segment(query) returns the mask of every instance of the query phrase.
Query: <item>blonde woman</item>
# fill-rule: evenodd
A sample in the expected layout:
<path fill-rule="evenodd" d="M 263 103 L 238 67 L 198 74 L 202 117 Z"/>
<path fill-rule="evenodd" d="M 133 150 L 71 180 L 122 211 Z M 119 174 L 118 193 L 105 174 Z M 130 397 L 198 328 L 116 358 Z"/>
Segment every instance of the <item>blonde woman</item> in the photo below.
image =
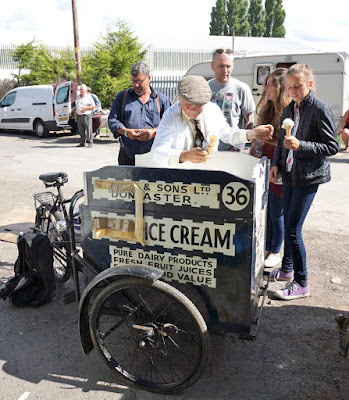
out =
<path fill-rule="evenodd" d="M 313 94 L 314 80 L 313 73 L 307 65 L 301 64 L 295 64 L 286 73 L 286 88 L 292 101 L 285 109 L 281 117 L 282 127 L 280 134 L 278 146 L 274 154 L 273 165 L 270 172 L 270 178 L 272 182 L 276 182 L 278 173 L 281 172 L 283 184 L 283 202 L 285 226 L 285 236 L 284 255 L 281 268 L 277 268 L 271 272 L 271 277 L 277 280 L 291 280 L 284 289 L 278 290 L 274 293 L 277 298 L 289 300 L 310 296 L 310 290 L 307 279 L 307 267 L 306 252 L 302 236 L 302 227 L 306 217 L 320 184 L 330 181 L 330 163 L 328 157 L 337 153 L 339 149 L 333 115 L 329 107 L 315 98 Z M 291 134 L 286 133 L 286 119 L 288 128 L 293 125 Z"/>

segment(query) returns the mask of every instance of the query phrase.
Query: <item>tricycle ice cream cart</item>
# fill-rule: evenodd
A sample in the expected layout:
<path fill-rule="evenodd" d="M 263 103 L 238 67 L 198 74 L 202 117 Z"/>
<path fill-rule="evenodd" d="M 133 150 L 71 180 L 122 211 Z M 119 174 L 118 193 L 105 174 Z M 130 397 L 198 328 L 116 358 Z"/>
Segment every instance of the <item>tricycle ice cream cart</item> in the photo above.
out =
<path fill-rule="evenodd" d="M 109 366 L 128 381 L 150 391 L 165 393 L 180 391 L 192 384 L 200 377 L 206 365 L 209 352 L 209 332 L 232 332 L 249 339 L 255 338 L 266 287 L 263 283 L 265 230 L 269 164 L 267 158 L 257 159 L 242 153 L 218 152 L 204 165 L 183 165 L 179 168 L 153 168 L 148 154 L 138 158 L 136 167 L 118 166 L 107 166 L 95 171 L 86 172 L 84 178 L 85 201 L 80 207 L 83 258 L 76 251 L 73 237 L 73 269 L 77 277 L 77 264 L 85 271 L 89 282 L 81 295 L 77 278 L 76 292 L 79 299 L 79 325 L 82 348 L 87 355 L 94 347 Z"/>

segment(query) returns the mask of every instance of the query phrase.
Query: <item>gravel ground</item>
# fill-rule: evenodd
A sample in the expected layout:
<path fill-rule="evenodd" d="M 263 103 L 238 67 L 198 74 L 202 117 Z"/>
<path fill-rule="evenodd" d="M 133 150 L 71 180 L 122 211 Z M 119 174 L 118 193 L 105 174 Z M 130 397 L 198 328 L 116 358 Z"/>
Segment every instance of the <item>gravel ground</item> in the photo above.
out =
<path fill-rule="evenodd" d="M 241 341 L 236 335 L 212 336 L 212 354 L 210 363 L 203 376 L 195 385 L 175 396 L 156 395 L 126 386 L 113 375 L 94 352 L 85 357 L 80 348 L 77 326 L 77 304 L 64 305 L 62 296 L 72 288 L 70 281 L 58 287 L 58 295 L 55 301 L 39 308 L 16 308 L 6 301 L 0 303 L 0 396 L 1 400 L 24 399 L 128 399 L 210 399 L 265 400 L 292 399 L 347 400 L 349 396 L 349 360 L 339 356 L 339 343 L 334 317 L 339 312 L 349 315 L 349 270 L 348 266 L 349 250 L 349 210 L 343 204 L 349 204 L 349 187 L 347 183 L 349 154 L 341 152 L 331 159 L 332 181 L 320 188 L 305 224 L 304 235 L 308 256 L 311 297 L 288 302 L 273 299 L 272 293 L 281 283 L 270 283 L 269 296 L 264 309 L 259 334 L 256 341 Z M 19 207 L 33 207 L 32 194 L 44 188 L 38 177 L 39 173 L 63 170 L 69 174 L 69 184 L 64 188 L 68 196 L 82 187 L 82 172 L 117 163 L 118 146 L 112 138 L 104 137 L 96 141 L 92 149 L 76 148 L 78 138 L 67 134 L 55 135 L 41 141 L 30 135 L 0 133 L 0 165 L 1 171 L 0 214 Z M 13 265 L 17 255 L 16 245 L 0 241 L 0 284 L 13 275 Z M 330 283 L 333 277 L 341 278 L 341 284 Z"/>

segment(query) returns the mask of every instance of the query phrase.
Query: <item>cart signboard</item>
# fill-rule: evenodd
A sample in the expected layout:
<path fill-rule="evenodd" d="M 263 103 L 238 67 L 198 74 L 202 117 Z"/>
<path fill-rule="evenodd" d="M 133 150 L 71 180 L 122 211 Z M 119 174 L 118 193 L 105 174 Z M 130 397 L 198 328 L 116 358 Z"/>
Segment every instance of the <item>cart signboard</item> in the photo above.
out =
<path fill-rule="evenodd" d="M 218 153 L 205 165 L 184 165 L 179 168 L 151 168 L 146 160 L 138 163 L 144 165 L 135 167 L 119 166 L 108 166 L 95 171 L 86 172 L 84 177 L 85 204 L 81 206 L 83 240 L 82 245 L 84 253 L 102 270 L 122 266 L 151 266 L 163 271 L 162 279 L 175 286 L 182 285 L 190 286 L 199 292 L 206 302 L 208 326 L 239 333 L 249 333 L 259 301 L 259 290 L 263 281 L 265 223 L 268 186 L 268 162 L 267 158 L 257 159 L 241 153 L 224 152 Z"/>

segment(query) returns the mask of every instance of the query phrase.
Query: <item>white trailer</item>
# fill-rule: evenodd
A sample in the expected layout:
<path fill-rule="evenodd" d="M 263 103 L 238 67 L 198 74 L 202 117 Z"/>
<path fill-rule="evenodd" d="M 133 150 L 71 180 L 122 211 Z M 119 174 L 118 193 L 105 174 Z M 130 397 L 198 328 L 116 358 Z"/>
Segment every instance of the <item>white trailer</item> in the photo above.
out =
<path fill-rule="evenodd" d="M 232 75 L 236 78 L 248 84 L 252 91 L 256 104 L 257 104 L 263 92 L 263 83 L 267 75 L 277 68 L 282 67 L 288 68 L 292 65 L 297 63 L 306 64 L 311 68 L 315 76 L 315 83 L 316 87 L 315 96 L 320 100 L 327 104 L 332 110 L 335 120 L 337 126 L 345 112 L 349 107 L 349 59 L 347 53 L 318 53 L 298 54 L 286 54 L 260 55 L 241 57 L 236 57 L 234 61 L 234 67 Z M 200 75 L 208 79 L 214 78 L 214 74 L 211 68 L 211 62 L 207 61 L 195 65 L 188 70 L 186 75 Z"/>

